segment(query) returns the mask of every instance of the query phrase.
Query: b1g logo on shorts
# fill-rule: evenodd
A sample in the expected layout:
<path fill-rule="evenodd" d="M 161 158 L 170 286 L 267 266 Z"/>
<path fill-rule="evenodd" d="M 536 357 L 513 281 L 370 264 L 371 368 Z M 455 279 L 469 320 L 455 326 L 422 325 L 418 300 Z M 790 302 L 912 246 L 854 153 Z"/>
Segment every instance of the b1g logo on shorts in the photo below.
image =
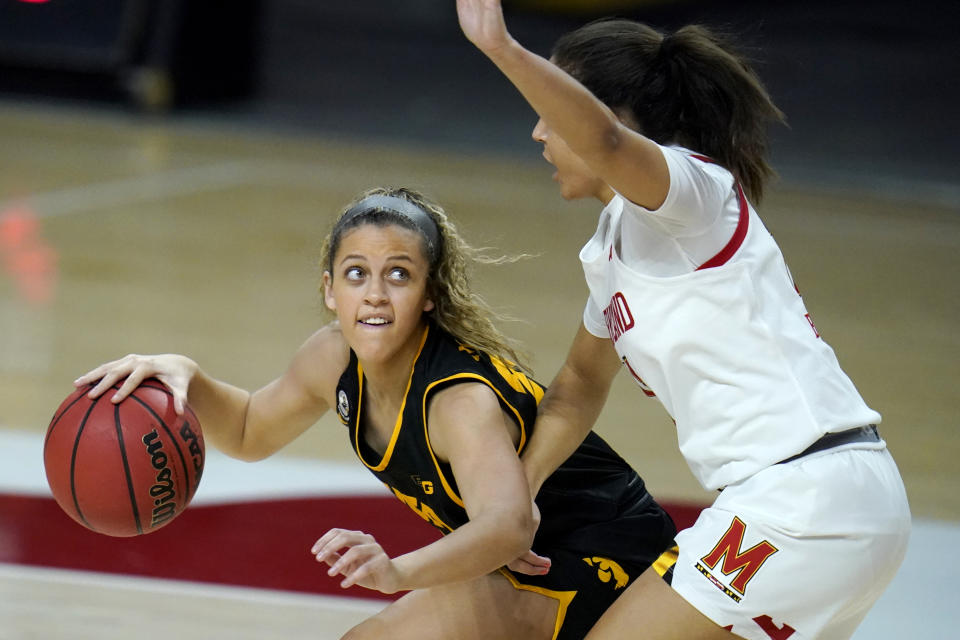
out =
<path fill-rule="evenodd" d="M 745 593 L 747 585 L 770 556 L 779 550 L 765 540 L 741 552 L 746 526 L 736 515 L 729 528 L 711 552 L 701 558 L 696 565 L 697 569 L 722 591 L 736 602 L 740 602 Z M 727 586 L 711 573 L 721 561 L 720 572 L 725 576 L 736 574 Z"/>

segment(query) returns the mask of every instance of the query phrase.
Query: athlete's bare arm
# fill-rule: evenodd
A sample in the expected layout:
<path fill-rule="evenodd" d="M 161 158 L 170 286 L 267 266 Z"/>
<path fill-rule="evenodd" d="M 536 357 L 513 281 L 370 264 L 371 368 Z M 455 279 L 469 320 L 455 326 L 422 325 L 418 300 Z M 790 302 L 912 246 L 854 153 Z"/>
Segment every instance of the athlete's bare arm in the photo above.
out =
<path fill-rule="evenodd" d="M 564 364 L 548 388 L 539 408 L 536 427 L 522 457 L 528 481 L 534 497 L 548 476 L 573 453 L 591 430 L 605 403 L 613 380 L 621 365 L 609 339 L 596 338 L 581 325 Z"/>
<path fill-rule="evenodd" d="M 458 384 L 438 393 L 431 404 L 430 427 L 431 445 L 439 459 L 448 461 L 451 466 L 470 521 L 445 538 L 451 542 L 446 554 L 464 554 L 462 570 L 465 576 L 472 577 L 493 571 L 515 558 L 532 544 L 536 526 L 533 516 L 529 490 L 521 462 L 515 450 L 520 431 L 503 411 L 494 392 L 484 384 Z"/>
<path fill-rule="evenodd" d="M 146 378 L 156 377 L 171 390 L 177 410 L 181 412 L 186 401 L 198 416 L 206 440 L 228 455 L 245 460 L 257 460 L 269 456 L 296 438 L 319 419 L 332 404 L 337 380 L 348 360 L 349 352 L 335 324 L 320 329 L 299 348 L 285 373 L 259 390 L 253 393 L 212 377 L 188 357 L 174 354 L 150 355 L 131 354 L 95 368 L 75 381 L 77 386 L 96 382 L 90 394 L 93 398 L 105 392 L 117 381 L 124 380 L 119 390 L 111 396 L 111 401 L 120 402 Z"/>
<path fill-rule="evenodd" d="M 462 31 L 509 79 L 548 126 L 607 184 L 626 198 L 649 209 L 657 209 L 665 200 L 669 187 L 669 174 L 665 158 L 657 144 L 621 123 L 616 114 L 596 98 L 582 85 L 554 64 L 524 48 L 511 37 L 504 23 L 500 0 L 456 0 Z"/>
<path fill-rule="evenodd" d="M 331 565 L 329 574 L 345 576 L 340 586 L 347 587 L 356 584 L 387 593 L 431 587 L 473 579 L 490 573 L 517 557 L 531 546 L 535 529 L 529 491 L 508 424 L 494 393 L 484 384 L 462 383 L 441 391 L 431 401 L 428 420 L 431 448 L 438 460 L 449 462 L 454 473 L 459 495 L 471 520 L 439 540 L 397 558 L 390 558 L 371 535 L 362 532 L 334 529 L 319 539 L 312 549 L 317 559 Z"/>

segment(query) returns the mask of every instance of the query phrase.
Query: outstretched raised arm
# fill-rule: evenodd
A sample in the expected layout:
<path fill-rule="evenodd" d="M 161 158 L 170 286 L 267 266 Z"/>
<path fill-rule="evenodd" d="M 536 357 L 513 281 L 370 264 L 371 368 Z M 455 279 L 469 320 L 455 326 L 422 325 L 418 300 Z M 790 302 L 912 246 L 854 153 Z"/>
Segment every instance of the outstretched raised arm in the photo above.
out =
<path fill-rule="evenodd" d="M 560 136 L 575 153 L 607 184 L 628 199 L 649 209 L 656 209 L 664 202 L 669 186 L 669 175 L 665 159 L 658 145 L 622 123 L 619 116 L 595 97 L 578 81 L 548 60 L 526 49 L 514 40 L 505 27 L 500 0 L 456 0 L 460 24 L 465 36 L 492 61 L 516 87 L 553 133 Z"/>

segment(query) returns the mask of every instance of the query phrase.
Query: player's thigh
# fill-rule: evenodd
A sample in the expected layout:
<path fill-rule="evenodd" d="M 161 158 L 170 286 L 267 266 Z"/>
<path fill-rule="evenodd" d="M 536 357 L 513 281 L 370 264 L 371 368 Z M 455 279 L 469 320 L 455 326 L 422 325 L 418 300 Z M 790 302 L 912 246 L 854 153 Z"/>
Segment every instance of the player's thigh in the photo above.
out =
<path fill-rule="evenodd" d="M 555 600 L 534 592 L 516 589 L 498 572 L 471 581 L 412 591 L 390 605 L 376 615 L 353 628 L 344 636 L 344 640 L 366 640 L 376 638 L 389 638 L 393 640 L 514 640 L 519 637 L 528 640 L 552 639 L 559 606 Z"/>
<path fill-rule="evenodd" d="M 646 640 L 731 640 L 734 636 L 701 613 L 678 594 L 653 569 L 648 569 L 619 597 L 603 615 L 587 636 L 587 640 L 628 640 L 632 638 L 642 638 Z"/>

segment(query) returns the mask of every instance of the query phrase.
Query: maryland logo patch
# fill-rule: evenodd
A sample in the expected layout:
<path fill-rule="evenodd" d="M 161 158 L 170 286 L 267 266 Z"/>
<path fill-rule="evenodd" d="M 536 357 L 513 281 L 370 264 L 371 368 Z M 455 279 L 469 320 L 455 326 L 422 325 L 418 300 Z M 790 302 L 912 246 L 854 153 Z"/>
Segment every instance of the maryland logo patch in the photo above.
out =
<path fill-rule="evenodd" d="M 747 585 L 770 556 L 779 550 L 767 541 L 763 540 L 748 549 L 741 551 L 746 530 L 746 524 L 735 516 L 730 526 L 715 547 L 696 564 L 696 568 L 719 589 L 736 602 L 740 602 L 746 591 Z M 710 571 L 716 570 L 718 565 L 720 573 L 727 577 L 733 576 L 728 586 Z"/>

